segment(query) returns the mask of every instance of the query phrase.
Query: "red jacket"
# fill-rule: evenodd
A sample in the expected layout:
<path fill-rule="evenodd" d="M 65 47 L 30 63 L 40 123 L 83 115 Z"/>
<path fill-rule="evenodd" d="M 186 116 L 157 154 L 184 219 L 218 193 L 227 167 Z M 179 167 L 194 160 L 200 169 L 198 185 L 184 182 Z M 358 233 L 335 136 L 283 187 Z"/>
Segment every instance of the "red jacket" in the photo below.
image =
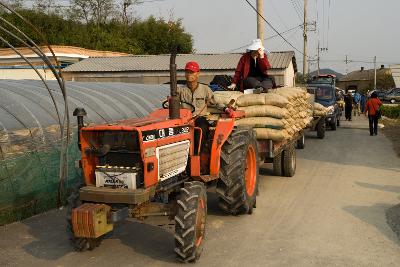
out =
<path fill-rule="evenodd" d="M 377 113 L 376 112 L 382 104 L 382 102 L 377 98 L 371 98 L 367 101 L 366 106 L 366 112 L 368 112 L 368 115 L 373 116 Z"/>
<path fill-rule="evenodd" d="M 251 52 L 247 52 L 241 57 L 239 62 L 235 71 L 235 74 L 233 79 L 233 83 L 238 84 L 239 81 L 241 81 L 241 88 L 243 88 L 243 82 L 247 77 L 249 73 L 250 69 Z M 271 68 L 271 66 L 267 58 L 267 56 L 264 52 L 264 58 L 262 59 L 259 58 L 259 65 L 261 69 L 261 71 L 266 77 L 267 75 L 267 70 Z"/>

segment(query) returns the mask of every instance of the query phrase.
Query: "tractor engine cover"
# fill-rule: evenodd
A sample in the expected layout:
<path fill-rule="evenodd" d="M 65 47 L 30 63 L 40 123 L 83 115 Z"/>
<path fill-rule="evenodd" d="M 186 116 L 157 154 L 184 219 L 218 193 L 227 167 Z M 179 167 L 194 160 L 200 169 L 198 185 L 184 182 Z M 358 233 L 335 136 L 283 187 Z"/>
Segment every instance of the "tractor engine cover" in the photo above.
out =
<path fill-rule="evenodd" d="M 187 165 L 190 143 L 187 139 L 186 141 L 179 142 L 159 147 L 156 148 L 156 155 L 158 159 L 159 168 L 159 180 L 162 181 L 177 175 L 185 171 Z"/>

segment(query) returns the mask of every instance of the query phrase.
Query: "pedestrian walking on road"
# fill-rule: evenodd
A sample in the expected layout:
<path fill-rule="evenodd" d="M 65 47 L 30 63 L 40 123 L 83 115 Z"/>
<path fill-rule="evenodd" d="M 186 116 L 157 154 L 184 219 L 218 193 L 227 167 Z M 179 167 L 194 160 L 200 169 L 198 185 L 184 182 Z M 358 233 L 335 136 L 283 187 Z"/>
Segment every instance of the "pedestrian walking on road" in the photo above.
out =
<path fill-rule="evenodd" d="M 344 98 L 345 106 L 345 116 L 346 120 L 351 121 L 352 110 L 353 102 L 353 98 L 350 91 L 348 91 Z"/>
<path fill-rule="evenodd" d="M 354 95 L 354 101 L 355 105 L 354 112 L 354 116 L 358 115 L 359 117 L 360 115 L 360 106 L 361 96 L 357 91 Z"/>
<path fill-rule="evenodd" d="M 361 96 L 360 103 L 360 107 L 362 115 L 363 114 L 365 113 L 365 106 L 367 101 L 367 97 L 365 93 L 364 92 Z"/>
<path fill-rule="evenodd" d="M 380 117 L 380 108 L 382 104 L 382 103 L 377 96 L 376 92 L 371 93 L 371 98 L 367 101 L 366 105 L 365 116 L 366 114 L 366 117 L 368 112 L 369 125 L 370 135 L 377 135 L 378 131 L 378 121 Z"/>

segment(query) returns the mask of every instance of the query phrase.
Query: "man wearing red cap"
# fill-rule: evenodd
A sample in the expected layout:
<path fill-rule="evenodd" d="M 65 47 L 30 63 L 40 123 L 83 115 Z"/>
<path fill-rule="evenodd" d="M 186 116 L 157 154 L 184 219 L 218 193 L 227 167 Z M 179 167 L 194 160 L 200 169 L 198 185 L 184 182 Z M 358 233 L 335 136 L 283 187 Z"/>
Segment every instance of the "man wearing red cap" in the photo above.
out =
<path fill-rule="evenodd" d="M 210 104 L 214 105 L 215 103 L 213 93 L 207 85 L 201 84 L 198 81 L 200 70 L 199 63 L 193 61 L 186 63 L 185 70 L 186 86 L 177 88 L 178 94 L 183 107 L 190 109 L 191 108 L 184 104 L 186 103 L 192 104 L 195 109 L 193 114 L 198 116 L 194 124 L 202 129 L 202 151 L 207 143 L 206 142 L 209 130 L 209 126 L 208 122 L 204 116 L 207 115 L 207 105 Z"/>
<path fill-rule="evenodd" d="M 195 108 L 194 115 L 198 115 L 202 116 L 207 114 L 207 104 L 215 104 L 213 93 L 210 88 L 206 85 L 200 84 L 198 81 L 200 70 L 199 63 L 192 61 L 186 64 L 185 69 L 186 87 L 178 87 L 178 92 L 180 99 L 184 106 L 184 102 L 192 104 Z"/>

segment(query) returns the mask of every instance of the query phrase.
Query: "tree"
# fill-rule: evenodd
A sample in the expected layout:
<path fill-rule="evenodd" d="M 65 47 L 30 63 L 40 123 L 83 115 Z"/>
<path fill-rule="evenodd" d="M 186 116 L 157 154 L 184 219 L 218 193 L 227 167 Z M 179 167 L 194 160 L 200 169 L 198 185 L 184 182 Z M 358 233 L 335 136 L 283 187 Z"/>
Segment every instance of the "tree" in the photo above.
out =
<path fill-rule="evenodd" d="M 92 14 L 92 8 L 91 1 L 85 0 L 71 0 L 70 5 L 71 3 L 71 6 L 69 12 L 70 13 L 69 17 L 73 19 L 76 19 L 80 21 L 82 20 L 88 24 L 89 24 Z"/>
<path fill-rule="evenodd" d="M 35 0 L 34 3 L 34 7 L 35 7 L 37 11 L 42 12 L 49 14 L 51 13 L 55 13 L 55 0 Z"/>

